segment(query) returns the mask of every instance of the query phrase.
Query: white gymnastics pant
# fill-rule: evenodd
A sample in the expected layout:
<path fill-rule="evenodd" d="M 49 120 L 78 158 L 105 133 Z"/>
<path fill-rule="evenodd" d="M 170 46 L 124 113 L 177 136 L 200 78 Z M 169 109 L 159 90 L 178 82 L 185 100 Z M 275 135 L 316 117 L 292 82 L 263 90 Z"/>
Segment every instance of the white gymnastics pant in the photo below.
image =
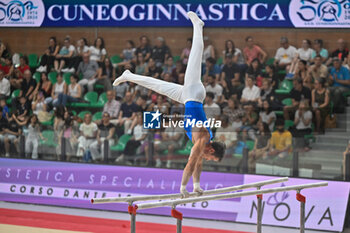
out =
<path fill-rule="evenodd" d="M 194 101 L 198 102 L 203 103 L 206 95 L 205 89 L 201 81 L 201 66 L 203 50 L 204 47 L 203 42 L 203 28 L 204 24 L 198 17 L 194 12 L 189 12 L 188 15 L 193 25 L 193 38 L 191 51 L 189 57 L 187 68 L 185 73 L 184 84 L 185 85 L 181 85 L 156 79 L 151 77 L 133 74 L 128 70 L 123 73 L 123 75 L 116 80 L 113 85 L 115 86 L 122 82 L 126 82 L 127 81 L 135 83 L 167 97 L 180 103 L 184 104 L 189 101 Z"/>

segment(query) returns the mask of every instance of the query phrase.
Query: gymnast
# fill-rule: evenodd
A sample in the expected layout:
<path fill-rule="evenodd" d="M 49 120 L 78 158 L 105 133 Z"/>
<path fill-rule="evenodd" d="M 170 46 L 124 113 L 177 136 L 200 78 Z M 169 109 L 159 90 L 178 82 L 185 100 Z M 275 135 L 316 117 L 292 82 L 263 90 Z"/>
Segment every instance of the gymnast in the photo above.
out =
<path fill-rule="evenodd" d="M 128 69 L 122 75 L 114 81 L 113 85 L 116 86 L 123 82 L 132 82 L 156 92 L 180 103 L 185 104 L 185 121 L 187 119 L 203 122 L 207 120 L 203 107 L 203 102 L 207 93 L 201 81 L 201 67 L 203 48 L 203 30 L 204 22 L 193 12 L 188 12 L 187 14 L 193 25 L 193 41 L 184 80 L 184 85 L 177 84 L 160 80 L 150 77 L 132 74 Z M 212 142 L 213 136 L 211 129 L 203 127 L 185 127 L 186 134 L 193 143 L 189 159 L 183 173 L 180 191 L 183 198 L 188 197 L 189 193 L 186 189 L 187 184 L 192 175 L 193 179 L 193 191 L 202 194 L 203 190 L 200 186 L 200 176 L 202 169 L 203 158 L 209 161 L 220 161 L 225 151 L 225 144 L 218 142 Z"/>

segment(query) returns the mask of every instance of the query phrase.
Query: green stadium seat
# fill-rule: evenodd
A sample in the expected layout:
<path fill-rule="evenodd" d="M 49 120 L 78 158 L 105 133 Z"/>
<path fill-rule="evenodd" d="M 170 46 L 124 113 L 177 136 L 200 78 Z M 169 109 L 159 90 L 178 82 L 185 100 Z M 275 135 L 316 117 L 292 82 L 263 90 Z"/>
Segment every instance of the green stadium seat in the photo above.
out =
<path fill-rule="evenodd" d="M 83 121 L 86 114 L 91 114 L 91 112 L 89 111 L 81 111 L 78 115 L 78 117 L 82 119 Z"/>
<path fill-rule="evenodd" d="M 293 84 L 291 80 L 283 80 L 280 85 L 280 88 L 275 90 L 275 93 L 278 94 L 289 94 L 293 87 Z"/>
<path fill-rule="evenodd" d="M 180 61 L 181 57 L 177 55 L 178 56 L 173 56 L 173 62 L 176 63 L 179 59 Z"/>
<path fill-rule="evenodd" d="M 250 151 L 254 149 L 255 141 L 249 140 L 247 140 L 246 143 L 246 145 L 249 150 Z"/>
<path fill-rule="evenodd" d="M 45 140 L 40 139 L 40 140 L 39 144 L 42 145 L 52 147 L 56 147 L 57 145 L 57 144 L 54 139 L 55 139 L 55 135 L 54 131 L 50 130 L 45 130 L 42 132 L 42 136 L 43 136 Z"/>
<path fill-rule="evenodd" d="M 114 65 L 119 63 L 123 61 L 123 60 L 119 55 L 115 55 L 111 57 L 111 61 L 113 65 L 114 63 Z"/>
<path fill-rule="evenodd" d="M 48 75 L 48 78 L 51 82 L 53 86 L 57 81 L 57 72 L 50 72 Z"/>
<path fill-rule="evenodd" d="M 274 62 L 275 58 L 270 58 L 266 61 L 266 65 L 272 65 Z"/>
<path fill-rule="evenodd" d="M 101 120 L 102 118 L 103 113 L 101 112 L 97 112 L 93 115 L 92 120 L 93 121 Z"/>
<path fill-rule="evenodd" d="M 219 57 L 216 63 L 218 65 L 222 65 L 223 63 L 223 58 L 221 57 Z"/>
<path fill-rule="evenodd" d="M 104 104 L 108 101 L 107 98 L 106 92 L 102 93 L 101 93 L 98 99 L 97 103 L 89 105 L 91 106 L 89 107 L 95 107 L 97 108 L 104 107 Z"/>
<path fill-rule="evenodd" d="M 125 135 L 122 135 L 119 139 L 117 144 L 113 146 L 110 147 L 111 152 L 112 151 L 116 151 L 120 152 L 124 151 L 125 148 L 128 141 L 131 139 L 132 135 L 127 134 L 123 134 Z"/>
<path fill-rule="evenodd" d="M 37 72 L 36 71 L 33 75 L 33 78 L 37 81 L 35 82 L 39 83 L 41 78 L 41 73 Z"/>
<path fill-rule="evenodd" d="M 29 54 L 28 57 L 29 64 L 28 64 L 30 68 L 37 68 L 38 66 L 38 55 L 36 54 Z"/>
<path fill-rule="evenodd" d="M 345 92 L 342 94 L 345 98 L 350 96 L 350 91 L 346 92 Z"/>
<path fill-rule="evenodd" d="M 84 103 L 76 102 L 71 104 L 72 107 L 91 107 L 97 103 L 98 95 L 96 92 L 89 92 L 85 94 L 83 99 L 89 103 Z"/>
<path fill-rule="evenodd" d="M 103 89 L 104 89 L 104 85 L 99 84 L 95 84 L 94 87 L 96 90 Z"/>
<path fill-rule="evenodd" d="M 13 91 L 10 98 L 7 100 L 7 104 L 11 104 L 12 99 L 18 97 L 20 93 L 20 91 L 21 90 L 17 89 Z"/>
<path fill-rule="evenodd" d="M 286 120 L 285 119 L 284 128 L 288 130 L 290 126 L 291 127 L 294 126 L 294 121 L 290 120 Z"/>
<path fill-rule="evenodd" d="M 293 103 L 291 98 L 287 98 L 282 100 L 282 104 L 286 105 L 287 106 L 292 106 Z"/>
<path fill-rule="evenodd" d="M 70 83 L 70 81 L 71 73 L 67 72 L 69 73 L 64 73 L 63 75 L 63 79 L 68 86 Z"/>
<path fill-rule="evenodd" d="M 189 155 L 191 152 L 191 150 L 193 146 L 193 144 L 191 140 L 188 140 L 186 144 L 184 149 L 177 150 L 176 153 L 176 154 L 183 155 Z"/>

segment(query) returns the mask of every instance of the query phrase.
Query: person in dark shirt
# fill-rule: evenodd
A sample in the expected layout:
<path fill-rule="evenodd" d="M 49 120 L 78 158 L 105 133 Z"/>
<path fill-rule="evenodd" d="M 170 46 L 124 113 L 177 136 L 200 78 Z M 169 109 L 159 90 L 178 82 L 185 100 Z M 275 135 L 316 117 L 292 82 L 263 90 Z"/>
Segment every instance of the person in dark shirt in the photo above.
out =
<path fill-rule="evenodd" d="M 276 73 L 274 65 L 270 64 L 272 65 L 267 65 L 265 68 L 266 73 L 265 73 L 264 77 L 265 79 L 269 79 L 270 82 L 273 88 L 273 89 L 277 89 L 278 87 L 279 82 L 278 78 L 278 74 Z"/>
<path fill-rule="evenodd" d="M 290 120 L 290 114 L 294 115 L 299 106 L 299 103 L 300 101 L 306 99 L 310 104 L 311 98 L 311 90 L 303 85 L 303 80 L 300 78 L 295 78 L 293 81 L 293 88 L 290 93 L 290 96 L 292 100 L 292 105 L 290 106 L 284 106 L 284 119 L 286 120 Z"/>
<path fill-rule="evenodd" d="M 231 53 L 227 53 L 225 56 L 225 64 L 222 69 L 221 74 L 220 83 L 222 86 L 226 86 L 227 84 L 227 88 L 230 89 L 232 88 L 232 80 L 234 80 L 236 82 L 240 82 L 243 80 L 240 80 L 240 72 L 239 67 L 235 64 L 233 62 L 233 57 Z M 226 84 L 226 85 L 223 83 L 224 81 Z"/>
<path fill-rule="evenodd" d="M 10 121 L 12 122 L 8 122 L 2 129 L 2 133 L 0 136 L 0 141 L 3 142 L 4 142 L 5 148 L 5 157 L 10 157 L 10 145 L 12 142 L 15 146 L 17 153 L 19 153 L 19 137 L 22 133 L 22 131 L 20 127 L 16 122 L 17 121 Z"/>
<path fill-rule="evenodd" d="M 342 39 L 337 40 L 338 48 L 334 51 L 331 54 L 331 55 L 327 61 L 326 65 L 328 66 L 332 63 L 332 59 L 336 57 L 337 58 L 343 62 L 348 56 L 349 54 L 349 50 L 346 46 L 345 41 Z"/>
<path fill-rule="evenodd" d="M 160 78 L 163 71 L 161 67 L 157 67 L 155 61 L 154 62 L 153 58 L 150 58 L 148 62 L 148 65 L 146 69 L 146 75 L 154 78 Z"/>
<path fill-rule="evenodd" d="M 247 70 L 246 75 L 246 76 L 251 75 L 253 75 L 255 79 L 256 83 L 256 86 L 261 87 L 262 85 L 262 71 L 261 64 L 258 58 L 254 58 L 256 59 L 253 59 L 250 65 Z"/>
<path fill-rule="evenodd" d="M 165 43 L 165 41 L 163 37 L 158 37 L 156 40 L 156 45 L 153 47 L 151 56 L 155 62 L 157 67 L 161 67 L 164 63 L 167 58 L 170 57 L 171 57 L 171 53 L 170 49 Z"/>
<path fill-rule="evenodd" d="M 142 53 L 143 56 L 145 61 L 148 62 L 148 61 L 151 56 L 152 49 L 151 48 L 149 44 L 149 40 L 147 36 L 141 36 L 140 39 L 140 46 L 136 49 L 135 54 L 136 55 L 140 53 Z"/>
<path fill-rule="evenodd" d="M 117 123 L 117 126 L 121 126 L 124 125 L 124 134 L 126 134 L 132 123 L 134 118 L 135 118 L 135 114 L 138 109 L 138 107 L 133 101 L 131 92 L 127 92 L 125 95 L 125 101 L 121 106 Z"/>

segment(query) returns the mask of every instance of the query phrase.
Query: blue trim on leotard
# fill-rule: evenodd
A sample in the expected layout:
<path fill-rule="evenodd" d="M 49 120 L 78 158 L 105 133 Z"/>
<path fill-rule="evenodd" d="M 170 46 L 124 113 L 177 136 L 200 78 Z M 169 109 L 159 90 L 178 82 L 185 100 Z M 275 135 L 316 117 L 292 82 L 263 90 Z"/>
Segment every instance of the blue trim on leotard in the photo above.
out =
<path fill-rule="evenodd" d="M 190 120 L 194 119 L 197 121 L 201 121 L 203 122 L 208 120 L 204 111 L 203 104 L 199 102 L 195 101 L 189 101 L 185 103 L 185 122 L 186 124 L 187 119 L 191 119 Z M 192 142 L 192 128 L 189 124 L 188 128 L 185 123 L 185 127 L 184 126 L 187 135 Z M 214 139 L 213 138 L 213 134 L 209 126 L 207 129 L 210 135 L 210 140 Z"/>

